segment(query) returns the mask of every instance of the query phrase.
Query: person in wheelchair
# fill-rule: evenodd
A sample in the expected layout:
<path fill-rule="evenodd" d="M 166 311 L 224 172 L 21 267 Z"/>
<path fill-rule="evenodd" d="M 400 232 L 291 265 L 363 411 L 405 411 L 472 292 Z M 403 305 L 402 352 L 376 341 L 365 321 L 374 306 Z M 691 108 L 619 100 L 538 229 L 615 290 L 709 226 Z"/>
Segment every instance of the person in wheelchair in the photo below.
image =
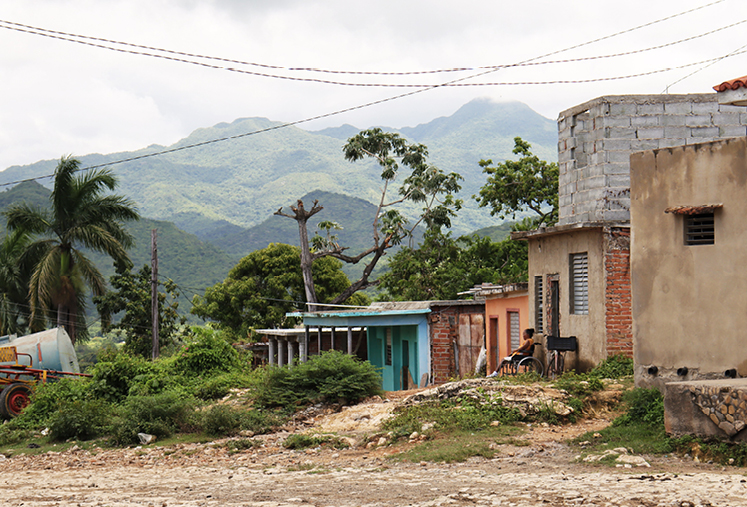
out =
<path fill-rule="evenodd" d="M 504 358 L 495 371 L 487 377 L 496 377 L 504 366 L 512 362 L 518 362 L 525 358 L 533 355 L 535 346 L 533 339 L 533 336 L 535 331 L 532 327 L 524 330 L 522 337 L 524 341 L 511 355 Z"/>

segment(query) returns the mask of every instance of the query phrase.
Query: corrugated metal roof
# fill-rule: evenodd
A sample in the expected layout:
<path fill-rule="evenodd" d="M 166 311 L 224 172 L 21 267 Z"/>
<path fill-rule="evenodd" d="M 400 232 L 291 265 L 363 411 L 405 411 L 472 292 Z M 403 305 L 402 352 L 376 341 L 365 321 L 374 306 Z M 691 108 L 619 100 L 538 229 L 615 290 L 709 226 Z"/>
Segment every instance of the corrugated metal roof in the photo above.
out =
<path fill-rule="evenodd" d="M 729 90 L 736 90 L 740 88 L 747 88 L 747 75 L 742 77 L 738 78 L 727 81 L 713 87 L 714 90 L 718 92 L 723 92 Z"/>

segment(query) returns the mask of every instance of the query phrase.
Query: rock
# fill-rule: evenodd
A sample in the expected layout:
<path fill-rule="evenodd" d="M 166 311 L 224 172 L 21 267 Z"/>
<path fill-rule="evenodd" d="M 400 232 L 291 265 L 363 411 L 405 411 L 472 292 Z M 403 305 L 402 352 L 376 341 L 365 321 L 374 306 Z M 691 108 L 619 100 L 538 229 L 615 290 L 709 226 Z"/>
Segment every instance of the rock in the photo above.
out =
<path fill-rule="evenodd" d="M 501 421 L 495 420 L 497 421 L 492 421 L 490 424 L 490 426 L 495 427 L 500 426 L 502 425 Z"/>
<path fill-rule="evenodd" d="M 409 440 L 416 440 L 421 435 L 416 431 L 415 431 L 409 436 Z"/>
<path fill-rule="evenodd" d="M 150 444 L 156 441 L 157 437 L 154 435 L 142 433 L 138 433 L 137 435 L 139 439 L 141 444 L 146 445 Z"/>
<path fill-rule="evenodd" d="M 435 423 L 433 422 L 423 423 L 421 430 L 423 431 L 427 431 L 431 429 L 435 426 Z"/>
<path fill-rule="evenodd" d="M 384 437 L 380 437 L 376 445 L 379 446 L 383 446 L 387 444 L 388 440 Z"/>
<path fill-rule="evenodd" d="M 615 461 L 624 465 L 628 465 L 640 467 L 650 467 L 650 464 L 643 458 L 639 456 L 632 456 L 625 454 L 619 456 Z"/>

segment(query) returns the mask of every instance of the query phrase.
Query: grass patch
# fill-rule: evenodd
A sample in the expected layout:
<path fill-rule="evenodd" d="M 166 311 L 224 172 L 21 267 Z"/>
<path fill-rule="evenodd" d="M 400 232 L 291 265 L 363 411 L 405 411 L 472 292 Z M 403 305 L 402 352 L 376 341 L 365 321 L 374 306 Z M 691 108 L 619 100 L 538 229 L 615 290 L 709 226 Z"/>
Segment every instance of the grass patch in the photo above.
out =
<path fill-rule="evenodd" d="M 331 447 L 335 449 L 345 449 L 350 446 L 342 439 L 336 436 L 330 435 L 318 435 L 292 434 L 284 441 L 283 446 L 288 449 L 294 450 L 298 450 L 316 447 Z"/>
<path fill-rule="evenodd" d="M 449 463 L 462 462 L 473 457 L 482 457 L 488 459 L 495 457 L 498 453 L 497 446 L 504 444 L 512 444 L 517 440 L 511 437 L 523 431 L 519 428 L 512 426 L 491 427 L 479 432 L 461 430 L 445 433 L 440 432 L 433 435 L 433 438 L 391 458 L 399 461 L 420 462 L 424 461 Z"/>

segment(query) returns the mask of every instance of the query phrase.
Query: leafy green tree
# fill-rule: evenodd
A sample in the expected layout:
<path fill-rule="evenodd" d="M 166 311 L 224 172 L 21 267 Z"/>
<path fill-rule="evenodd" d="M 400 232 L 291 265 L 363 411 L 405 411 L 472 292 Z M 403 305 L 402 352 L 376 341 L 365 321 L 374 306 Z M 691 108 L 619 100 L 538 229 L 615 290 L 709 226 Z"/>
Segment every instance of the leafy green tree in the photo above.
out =
<path fill-rule="evenodd" d="M 458 293 L 483 282 L 502 283 L 510 283 L 527 280 L 527 243 L 508 240 L 493 242 L 488 237 L 464 236 L 454 239 L 450 233 L 444 234 L 438 231 L 428 231 L 418 249 L 403 248 L 393 256 L 388 265 L 389 271 L 381 276 L 381 299 L 405 301 L 418 300 L 442 300 L 457 299 Z"/>
<path fill-rule="evenodd" d="M 216 321 L 223 329 L 239 339 L 245 339 L 251 335 L 253 329 L 287 327 L 294 324 L 295 320 L 284 315 L 289 312 L 303 310 L 304 286 L 300 263 L 300 248 L 289 245 L 272 243 L 265 249 L 255 251 L 243 258 L 230 272 L 224 281 L 206 289 L 204 297 L 195 296 L 191 312 L 202 318 Z M 320 301 L 328 302 L 350 284 L 347 276 L 342 272 L 340 261 L 329 257 L 315 260 L 313 265 L 314 283 Z M 355 305 L 368 305 L 368 298 L 357 294 L 346 302 Z"/>
<path fill-rule="evenodd" d="M 544 224 L 549 227 L 558 221 L 558 182 L 559 172 L 558 165 L 541 160 L 530 152 L 531 144 L 516 136 L 513 153 L 522 157 L 517 161 L 508 161 L 494 165 L 492 160 L 481 160 L 479 164 L 488 176 L 486 184 L 481 187 L 479 195 L 475 197 L 481 207 L 489 206 L 492 214 L 504 218 L 509 215 L 515 218 L 516 212 L 531 210 L 537 214 L 533 225 Z"/>
<path fill-rule="evenodd" d="M 35 260 L 25 254 L 31 239 L 26 232 L 18 230 L 4 236 L 0 245 L 0 335 L 23 333 L 30 324 L 30 309 L 27 298 L 29 281 Z"/>
<path fill-rule="evenodd" d="M 94 170 L 78 176 L 80 162 L 72 157 L 63 157 L 56 168 L 54 186 L 50 197 L 51 209 L 34 208 L 24 204 L 12 206 L 5 213 L 9 230 L 21 230 L 39 236 L 28 248 L 39 253 L 39 259 L 31 275 L 29 291 L 32 318 L 50 318 L 50 312 L 56 312 L 56 325 L 65 327 L 73 342 L 79 337 L 87 336 L 85 317 L 85 291 L 87 286 L 97 296 L 105 292 L 105 280 L 97 268 L 82 252 L 81 247 L 105 253 L 116 261 L 125 262 L 128 258 L 126 250 L 132 243 L 132 238 L 122 225 L 127 221 L 139 219 L 139 215 L 132 201 L 121 196 L 109 194 L 118 184 L 110 170 Z"/>
<path fill-rule="evenodd" d="M 136 273 L 132 273 L 130 269 L 110 277 L 110 283 L 114 290 L 92 298 L 102 319 L 102 332 L 115 330 L 123 331 L 125 337 L 124 351 L 147 358 L 151 357 L 152 347 L 151 266 L 145 265 Z M 180 292 L 174 282 L 169 279 L 162 283 L 163 291 L 158 291 L 159 333 L 159 345 L 163 348 L 175 342 L 185 329 L 186 318 L 178 314 L 178 300 Z M 111 317 L 122 312 L 122 316 L 116 324 L 112 324 Z"/>
<path fill-rule="evenodd" d="M 323 209 L 316 200 L 310 209 L 306 210 L 302 201 L 291 207 L 292 215 L 279 210 L 275 214 L 295 219 L 298 223 L 301 249 L 300 254 L 306 300 L 311 303 L 319 302 L 312 275 L 312 264 L 315 259 L 333 257 L 347 263 L 356 264 L 362 261 L 366 263 L 360 278 L 339 293 L 330 303 L 337 304 L 346 300 L 358 291 L 377 285 L 379 281 L 370 279 L 373 269 L 388 249 L 398 245 L 419 225 L 424 222 L 429 230 L 451 226 L 451 219 L 461 207 L 461 201 L 453 197 L 460 189 L 461 176 L 455 173 L 447 173 L 427 163 L 428 150 L 423 144 L 412 144 L 398 134 L 383 132 L 379 127 L 363 131 L 349 139 L 343 148 L 345 158 L 352 162 L 368 158 L 374 159 L 381 168 L 382 190 L 379 202 L 371 224 L 372 236 L 372 245 L 356 255 L 346 253 L 347 248 L 340 245 L 332 231 L 340 227 L 332 222 L 321 222 L 318 227 L 327 235 L 312 238 L 313 250 L 310 246 L 307 228 L 308 219 Z M 397 206 L 407 202 L 422 207 L 419 217 L 412 222 L 408 221 Z M 391 189 L 400 173 L 402 167 L 409 171 L 396 190 Z"/>

